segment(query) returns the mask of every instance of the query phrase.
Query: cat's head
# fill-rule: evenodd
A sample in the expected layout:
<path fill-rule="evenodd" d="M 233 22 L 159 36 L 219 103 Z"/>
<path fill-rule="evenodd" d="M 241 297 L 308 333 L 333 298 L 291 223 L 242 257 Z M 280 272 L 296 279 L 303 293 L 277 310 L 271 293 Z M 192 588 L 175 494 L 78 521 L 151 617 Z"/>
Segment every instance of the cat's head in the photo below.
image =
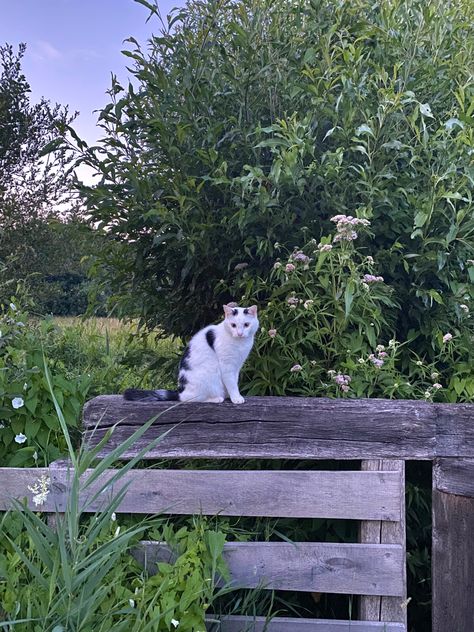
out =
<path fill-rule="evenodd" d="M 254 335 L 258 328 L 259 324 L 257 316 L 257 306 L 255 305 L 248 307 L 238 307 L 235 303 L 231 303 L 223 306 L 225 316 L 224 325 L 228 333 L 229 333 L 236 338 L 245 338 Z"/>

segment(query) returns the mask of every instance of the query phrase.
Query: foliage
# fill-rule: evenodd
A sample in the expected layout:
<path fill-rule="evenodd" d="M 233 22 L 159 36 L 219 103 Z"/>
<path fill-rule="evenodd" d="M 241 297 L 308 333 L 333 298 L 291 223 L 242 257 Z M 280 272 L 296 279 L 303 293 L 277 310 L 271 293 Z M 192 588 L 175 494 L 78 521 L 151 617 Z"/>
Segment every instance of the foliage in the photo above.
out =
<path fill-rule="evenodd" d="M 84 257 L 93 254 L 100 246 L 100 236 L 84 225 L 77 209 L 73 210 L 75 194 L 72 190 L 67 170 L 69 155 L 56 137 L 64 131 L 73 119 L 64 107 L 54 106 L 44 99 L 34 105 L 30 103 L 30 88 L 20 66 L 26 49 L 22 44 L 16 53 L 9 44 L 0 47 L 0 298 L 5 300 L 16 291 L 16 285 L 20 282 L 27 287 L 36 304 L 36 309 L 42 313 L 77 314 L 86 312 L 88 287 Z"/>
<path fill-rule="evenodd" d="M 64 438 L 55 410 L 54 397 L 58 400 L 63 410 L 68 425 L 73 428 L 77 428 L 81 410 L 90 386 L 90 378 L 86 375 L 76 375 L 74 379 L 67 379 L 62 373 L 55 373 L 51 379 L 53 396 L 46 379 L 42 340 L 47 336 L 50 326 L 48 321 L 41 322 L 38 327 L 31 326 L 26 313 L 21 311 L 13 301 L 0 310 L 0 464 L 12 466 L 33 466 L 51 462 L 62 454 L 65 448 Z"/>
<path fill-rule="evenodd" d="M 50 333 L 48 337 L 46 352 L 54 372 L 64 375 L 67 380 L 73 380 L 82 375 L 87 375 L 90 379 L 89 397 L 101 394 L 120 393 L 129 387 L 153 388 L 159 386 L 165 388 L 172 388 L 176 380 L 174 368 L 177 364 L 180 345 L 179 341 L 168 338 L 164 340 L 159 334 L 144 336 L 138 332 L 136 323 L 125 323 L 112 319 L 65 319 L 55 318 L 50 323 Z"/>
<path fill-rule="evenodd" d="M 255 281 L 248 279 L 249 298 L 264 291 L 269 292 L 269 300 L 260 314 L 261 330 L 244 376 L 244 390 L 251 394 L 369 397 L 381 397 L 453 402 L 471 401 L 474 394 L 474 380 L 472 346 L 474 338 L 474 326 L 468 305 L 473 297 L 473 288 L 465 286 L 466 295 L 459 299 L 467 302 L 459 304 L 451 321 L 452 331 L 433 331 L 429 350 L 420 355 L 416 352 L 418 332 L 411 332 L 408 340 L 400 341 L 392 336 L 395 320 L 400 309 L 394 286 L 385 282 L 375 269 L 376 263 L 371 255 L 366 255 L 370 241 L 362 249 L 358 244 L 361 231 L 368 232 L 368 226 L 354 224 L 355 219 L 340 215 L 336 219 L 336 233 L 323 238 L 319 244 L 313 239 L 301 249 L 295 249 L 284 261 L 276 260 L 268 277 Z M 351 225 L 359 230 L 359 235 L 351 228 L 343 228 Z M 343 239 L 344 234 L 352 239 Z"/>
<path fill-rule="evenodd" d="M 105 136 L 99 147 L 78 146 L 80 157 L 102 177 L 96 186 L 81 188 L 91 218 L 103 227 L 114 250 L 101 252 L 97 270 L 105 287 L 111 286 L 119 313 L 138 315 L 149 325 L 162 324 L 167 332 L 188 334 L 216 317 L 223 301 L 247 292 L 247 279 L 268 278 L 277 242 L 289 250 L 327 232 L 329 218 L 339 212 L 371 220 L 374 238 L 371 251 L 382 276 L 391 284 L 403 309 L 396 315 L 396 337 L 403 340 L 417 333 L 416 348 L 429 355 L 434 331 L 452 331 L 458 316 L 460 299 L 474 278 L 473 255 L 474 215 L 472 211 L 474 86 L 471 69 L 474 43 L 472 5 L 462 0 L 448 3 L 399 0 L 390 3 L 289 0 L 284 2 L 211 0 L 191 3 L 170 16 L 160 35 L 153 36 L 146 51 L 131 37 L 132 50 L 123 51 L 133 65 L 134 83 L 124 88 L 114 79 L 110 102 L 99 115 Z M 260 292 L 262 304 L 270 293 Z"/>
<path fill-rule="evenodd" d="M 156 439 L 110 478 L 102 476 L 128 447 L 142 436 L 155 420 L 151 419 L 109 455 L 92 468 L 98 453 L 110 436 L 111 431 L 94 450 L 75 454 L 62 410 L 56 397 L 50 374 L 46 369 L 45 375 L 74 468 L 71 472 L 66 505 L 62 514 L 56 513 L 54 527 L 44 521 L 43 517 L 17 502 L 17 511 L 4 516 L 0 523 L 1 540 L 7 545 L 0 555 L 0 620 L 0 628 L 6 632 L 20 627 L 26 632 L 76 632 L 94 629 L 101 631 L 115 630 L 171 631 L 179 625 L 190 632 L 204 630 L 204 613 L 214 597 L 216 573 L 227 575 L 221 556 L 225 539 L 224 534 L 207 529 L 203 519 L 196 519 L 192 529 L 183 528 L 175 534 L 169 526 L 163 527 L 159 518 L 139 522 L 124 528 L 118 525 L 115 513 L 127 489 L 123 477 L 161 437 Z M 176 563 L 160 565 L 158 574 L 150 579 L 130 558 L 130 549 L 147 530 L 161 540 L 164 536 L 178 555 Z M 47 501 L 50 482 L 43 480 L 35 491 L 34 502 L 41 507 Z M 102 508 L 87 519 L 84 515 L 99 498 Z M 113 495 L 105 494 L 113 484 L 120 490 Z"/>

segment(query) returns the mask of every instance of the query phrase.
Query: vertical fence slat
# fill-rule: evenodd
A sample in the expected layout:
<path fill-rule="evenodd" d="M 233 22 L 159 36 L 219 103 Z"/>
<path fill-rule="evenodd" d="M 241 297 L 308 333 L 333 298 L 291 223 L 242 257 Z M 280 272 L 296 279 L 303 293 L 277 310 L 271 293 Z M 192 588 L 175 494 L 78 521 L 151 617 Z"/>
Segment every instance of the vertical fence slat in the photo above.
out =
<path fill-rule="evenodd" d="M 445 632 L 449 630 L 466 632 L 474 630 L 474 608 L 472 602 L 474 588 L 474 459 L 439 459 L 434 462 L 433 477 L 433 525 L 432 568 L 433 632 Z"/>
<path fill-rule="evenodd" d="M 405 559 L 406 555 L 405 526 L 405 499 L 402 493 L 401 500 L 400 522 L 363 521 L 360 523 L 359 538 L 360 543 L 372 543 L 399 544 L 403 546 Z M 361 618 L 370 621 L 389 621 L 403 623 L 406 627 L 407 621 L 407 614 L 405 600 L 398 597 L 385 597 L 363 596 L 360 599 L 359 613 Z M 405 466 L 404 461 L 396 460 L 366 460 L 361 462 L 361 469 L 365 471 L 392 470 L 400 472 L 400 485 L 404 490 L 405 484 Z M 403 571 L 404 592 L 406 596 L 406 567 L 404 564 Z"/>

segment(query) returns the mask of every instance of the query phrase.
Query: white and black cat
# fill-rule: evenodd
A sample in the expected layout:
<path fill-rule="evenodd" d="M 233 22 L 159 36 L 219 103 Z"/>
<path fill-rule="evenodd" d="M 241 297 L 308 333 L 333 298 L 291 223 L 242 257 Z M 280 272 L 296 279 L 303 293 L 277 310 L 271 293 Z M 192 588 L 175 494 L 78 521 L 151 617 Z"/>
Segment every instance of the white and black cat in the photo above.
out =
<path fill-rule="evenodd" d="M 254 341 L 254 336 L 258 328 L 257 305 L 246 308 L 231 304 L 223 306 L 225 317 L 221 323 L 203 328 L 192 337 L 182 356 L 179 367 L 178 390 L 147 390 L 127 389 L 124 393 L 125 400 L 170 400 L 221 403 L 228 396 L 234 404 L 240 404 L 245 402 L 239 391 L 238 382 L 240 369 L 250 352 Z"/>

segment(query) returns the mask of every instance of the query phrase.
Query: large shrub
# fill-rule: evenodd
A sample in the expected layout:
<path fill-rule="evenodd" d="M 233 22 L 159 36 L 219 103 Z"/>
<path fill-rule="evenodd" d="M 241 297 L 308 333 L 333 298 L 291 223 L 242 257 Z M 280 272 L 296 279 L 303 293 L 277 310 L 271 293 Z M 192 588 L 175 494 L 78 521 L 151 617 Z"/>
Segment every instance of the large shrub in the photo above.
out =
<path fill-rule="evenodd" d="M 88 148 L 79 141 L 80 156 L 102 176 L 97 186 L 81 189 L 91 218 L 105 229 L 112 248 L 101 253 L 102 282 L 111 287 L 119 311 L 140 316 L 149 325 L 162 324 L 168 332 L 187 334 L 216 317 L 223 301 L 247 293 L 257 275 L 267 279 L 279 245 L 290 250 L 329 230 L 328 218 L 341 212 L 371 220 L 374 239 L 370 252 L 404 307 L 393 324 L 401 340 L 416 331 L 418 349 L 430 350 L 433 331 L 452 329 L 474 273 L 466 262 L 473 257 L 474 218 L 472 213 L 474 88 L 471 63 L 474 54 L 473 7 L 464 1 L 426 3 L 416 0 L 334 2 L 327 0 L 250 1 L 191 2 L 170 17 L 162 33 L 152 38 L 144 50 L 131 38 L 132 50 L 124 51 L 133 65 L 134 83 L 125 88 L 113 81 L 112 100 L 99 115 L 105 136 L 98 148 Z M 264 303 L 270 294 L 261 288 L 258 297 Z"/>

